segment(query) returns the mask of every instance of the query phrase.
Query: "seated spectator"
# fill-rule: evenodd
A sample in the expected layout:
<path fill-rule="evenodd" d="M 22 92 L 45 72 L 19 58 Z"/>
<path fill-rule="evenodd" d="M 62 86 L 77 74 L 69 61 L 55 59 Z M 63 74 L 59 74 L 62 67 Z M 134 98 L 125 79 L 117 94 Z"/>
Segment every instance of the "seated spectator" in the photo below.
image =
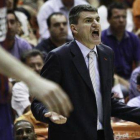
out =
<path fill-rule="evenodd" d="M 17 116 L 21 116 L 24 112 L 25 113 L 30 110 L 31 98 L 29 94 L 29 90 L 26 84 L 22 82 L 18 82 L 13 86 L 12 95 L 12 102 L 11 100 L 12 107 L 16 113 Z M 22 56 L 21 61 L 31 68 L 33 70 L 39 74 L 42 68 L 44 63 L 43 62 L 43 58 L 42 53 L 37 50 L 31 50 L 27 52 Z"/>
<path fill-rule="evenodd" d="M 41 34 L 41 39 L 46 38 L 48 38 L 50 36 L 46 22 L 46 21 L 49 16 L 50 15 L 54 12 L 62 12 L 68 19 L 69 12 L 72 7 L 80 4 L 89 4 L 84 0 L 48 0 L 50 1 L 46 1 L 40 9 L 37 17 L 38 22 L 39 26 L 40 36 Z M 72 34 L 70 28 L 68 28 L 68 39 L 72 39 Z"/>
<path fill-rule="evenodd" d="M 41 51 L 46 55 L 52 50 L 62 45 L 68 41 L 67 39 L 68 29 L 67 24 L 67 20 L 64 14 L 60 13 L 61 12 L 57 12 L 52 14 L 48 17 L 47 22 L 47 24 L 50 35 L 51 36 L 47 39 L 42 40 L 37 46 L 36 49 L 40 50 Z"/>
<path fill-rule="evenodd" d="M 115 73 L 121 77 L 127 80 L 129 80 L 130 76 L 132 72 L 134 62 L 137 67 L 140 63 L 140 41 L 138 37 L 134 34 L 125 30 L 126 24 L 126 10 L 125 6 L 121 3 L 112 3 L 108 8 L 108 22 L 110 23 L 110 27 L 102 32 L 102 42 L 106 45 L 112 48 L 114 52 L 115 56 Z"/>
<path fill-rule="evenodd" d="M 140 74 L 139 74 L 136 79 L 137 83 L 137 87 L 136 88 L 139 93 L 139 96 L 135 97 L 129 101 L 127 105 L 129 106 L 136 107 L 140 107 Z"/>
<path fill-rule="evenodd" d="M 20 0 L 7 0 L 7 6 L 8 10 L 13 10 L 14 8 L 14 12 L 18 19 L 20 23 L 20 32 L 18 32 L 18 35 L 22 38 L 28 41 L 31 45 L 36 46 L 37 44 L 37 40 L 35 36 L 31 27 L 29 18 L 30 16 L 30 19 L 34 18 L 34 16 L 36 20 L 36 10 L 35 10 L 28 6 L 29 7 L 26 11 L 26 8 L 23 8 L 24 11 L 21 10 L 17 8 L 18 4 L 18 1 Z M 32 12 L 33 14 L 30 13 L 30 11 L 34 11 Z M 35 23 L 34 21 L 34 24 L 37 23 L 37 19 Z M 33 10 L 28 10 L 28 9 L 32 9 Z"/>
<path fill-rule="evenodd" d="M 8 28 L 8 30 L 5 42 L 6 50 L 18 59 L 20 59 L 21 56 L 25 51 L 30 50 L 32 49 L 31 45 L 28 42 L 17 36 L 16 35 L 18 31 L 19 23 L 17 18 L 14 12 L 15 11 L 9 10 L 7 14 Z"/>
<path fill-rule="evenodd" d="M 24 120 L 23 120 L 16 122 L 16 124 L 14 126 L 14 136 L 15 140 L 37 140 L 33 125 L 29 122 Z"/>
<path fill-rule="evenodd" d="M 100 21 L 102 29 L 103 30 L 107 29 L 109 27 L 109 23 L 107 19 L 107 7 L 115 1 L 113 0 L 106 1 L 104 0 L 100 0 L 100 6 L 98 8 L 98 12 L 100 17 Z M 127 19 L 126 27 L 125 27 L 127 31 L 132 32 L 134 28 L 133 18 L 132 9 L 132 5 L 133 1 L 128 1 L 130 2 L 126 1 L 123 1 L 123 4 L 124 2 L 126 6 L 127 4 L 126 15 L 127 13 L 126 21 Z M 114 0 L 117 1 L 119 0 Z"/>
<path fill-rule="evenodd" d="M 22 115 L 18 118 L 15 120 L 15 123 L 19 121 L 24 120 L 28 121 L 34 126 L 35 132 L 37 136 L 37 139 L 41 138 L 45 138 L 43 139 L 46 140 L 48 137 L 48 125 L 46 123 L 42 123 L 42 122 L 36 120 L 33 115 L 31 111 L 32 110 L 29 111 L 26 113 Z"/>
<path fill-rule="evenodd" d="M 140 95 L 140 93 L 138 89 L 137 88 L 137 77 L 140 73 L 140 66 L 135 69 L 133 71 L 131 75 L 130 82 L 129 96 L 130 100 L 131 99 L 136 97 Z"/>

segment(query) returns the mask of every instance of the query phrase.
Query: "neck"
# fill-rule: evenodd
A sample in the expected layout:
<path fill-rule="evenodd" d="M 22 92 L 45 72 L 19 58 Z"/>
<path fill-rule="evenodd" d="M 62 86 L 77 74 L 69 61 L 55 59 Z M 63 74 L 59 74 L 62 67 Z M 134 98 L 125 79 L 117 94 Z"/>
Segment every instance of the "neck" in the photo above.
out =
<path fill-rule="evenodd" d="M 77 39 L 75 36 L 75 40 L 76 40 L 88 48 L 92 50 L 93 49 L 94 49 L 97 44 L 94 44 L 89 42 L 85 42 L 81 41 L 85 39 Z"/>
<path fill-rule="evenodd" d="M 123 31 L 111 29 L 111 30 L 113 34 L 117 39 L 119 41 L 121 41 L 124 35 L 125 31 L 126 30 Z"/>
<path fill-rule="evenodd" d="M 6 38 L 5 43 L 6 41 L 5 45 L 7 50 L 9 50 L 13 48 L 15 41 L 14 39 L 10 39 Z"/>
<path fill-rule="evenodd" d="M 50 38 L 50 39 L 55 46 L 58 47 L 64 44 L 65 42 L 66 44 L 66 40 L 62 40 L 58 41 L 52 38 Z"/>

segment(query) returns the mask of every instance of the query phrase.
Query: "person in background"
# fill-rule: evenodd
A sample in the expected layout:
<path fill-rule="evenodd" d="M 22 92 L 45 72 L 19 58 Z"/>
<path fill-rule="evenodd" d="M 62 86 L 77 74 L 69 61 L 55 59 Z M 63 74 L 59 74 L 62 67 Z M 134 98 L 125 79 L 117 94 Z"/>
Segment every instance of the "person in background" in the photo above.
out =
<path fill-rule="evenodd" d="M 137 84 L 136 82 L 137 85 L 136 89 L 139 93 L 139 95 L 138 96 L 133 98 L 130 100 L 129 101 L 127 104 L 128 106 L 135 107 L 140 107 L 140 74 L 139 74 L 136 79 Z"/>
<path fill-rule="evenodd" d="M 133 71 L 130 78 L 130 82 L 129 95 L 129 99 L 135 98 L 135 97 L 139 96 L 140 93 L 138 89 L 137 91 L 137 77 L 140 73 L 140 66 L 135 69 Z"/>
<path fill-rule="evenodd" d="M 140 3 L 140 0 L 135 0 L 133 4 L 133 19 L 135 27 L 134 30 L 135 34 L 139 36 L 140 39 L 140 5 L 139 7 Z"/>
<path fill-rule="evenodd" d="M 14 123 L 18 122 L 16 121 L 26 120 L 30 122 L 34 127 L 36 135 L 37 135 L 37 140 L 41 140 L 39 139 L 43 140 L 47 140 L 48 138 L 48 124 L 38 121 L 35 119 L 30 109 L 28 112 L 22 115 L 16 119 Z"/>
<path fill-rule="evenodd" d="M 112 3 L 108 8 L 108 21 L 110 25 L 110 27 L 102 32 L 102 42 L 106 45 L 113 49 L 115 56 L 115 73 L 121 77 L 127 80 L 129 80 L 132 72 L 133 66 L 134 63 L 136 68 L 140 63 L 140 41 L 138 37 L 134 34 L 125 30 L 126 24 L 126 10 L 125 6 L 121 3 Z"/>
<path fill-rule="evenodd" d="M 45 55 L 45 56 L 52 50 L 62 45 L 68 41 L 67 38 L 68 32 L 67 19 L 64 14 L 63 14 L 59 12 L 55 12 L 50 15 L 46 21 L 46 25 L 47 24 L 50 35 L 51 36 L 47 39 L 44 39 L 34 48 L 39 50 L 42 51 Z"/>
<path fill-rule="evenodd" d="M 32 98 L 33 97 L 30 97 L 29 89 L 25 83 L 21 81 L 22 82 L 19 82 L 15 83 L 12 89 L 12 98 L 11 103 L 12 107 L 14 110 L 16 117 L 18 117 L 27 112 L 30 110 L 30 106 Z M 41 52 L 37 50 L 31 50 L 27 52 L 22 55 L 21 60 L 22 62 L 28 66 L 34 71 L 38 74 L 40 74 L 40 72 L 44 64 L 43 56 Z"/>
<path fill-rule="evenodd" d="M 129 107 L 125 104 L 114 99 L 111 94 L 111 90 L 113 82 L 114 68 L 114 54 L 112 49 L 105 45 L 101 43 L 101 31 L 100 18 L 98 14 L 97 9 L 89 5 L 77 5 L 71 9 L 69 16 L 69 20 L 71 29 L 74 37 L 74 40 L 65 44 L 60 47 L 55 49 L 49 53 L 45 61 L 45 64 L 41 72 L 41 75 L 60 84 L 67 93 L 71 100 L 74 106 L 74 110 L 68 119 L 63 115 L 52 111 L 48 111 L 48 110 L 41 102 L 36 99 L 32 102 L 31 108 L 32 112 L 36 119 L 41 121 L 45 123 L 49 123 L 49 130 L 48 139 L 53 140 L 113 140 L 113 134 L 110 122 L 111 116 L 120 118 L 126 120 L 135 122 L 140 124 L 140 108 Z M 62 124 L 64 125 L 57 125 Z"/>
<path fill-rule="evenodd" d="M 8 30 L 6 37 L 5 44 L 5 49 L 11 54 L 18 59 L 20 59 L 21 56 L 25 51 L 33 49 L 32 48 L 32 47 L 28 42 L 21 38 L 17 36 L 16 35 L 18 31 L 19 25 L 18 25 L 19 23 L 17 18 L 13 10 L 8 10 L 7 16 Z"/>
<path fill-rule="evenodd" d="M 47 24 L 46 25 L 46 21 L 49 16 L 50 15 L 54 12 L 62 12 L 67 18 L 68 19 L 69 12 L 72 7 L 80 4 L 89 4 L 84 0 L 48 0 L 50 1 L 46 1 L 42 6 L 39 11 L 37 16 L 37 20 L 39 25 L 39 31 L 41 38 L 42 39 L 50 37 L 50 36 Z M 72 39 L 72 34 L 70 28 L 68 28 L 68 39 Z"/>
<path fill-rule="evenodd" d="M 14 125 L 14 136 L 15 140 L 37 140 L 36 134 L 35 133 L 33 125 L 29 122 L 25 120 L 20 120 L 22 121 L 17 121 Z"/>

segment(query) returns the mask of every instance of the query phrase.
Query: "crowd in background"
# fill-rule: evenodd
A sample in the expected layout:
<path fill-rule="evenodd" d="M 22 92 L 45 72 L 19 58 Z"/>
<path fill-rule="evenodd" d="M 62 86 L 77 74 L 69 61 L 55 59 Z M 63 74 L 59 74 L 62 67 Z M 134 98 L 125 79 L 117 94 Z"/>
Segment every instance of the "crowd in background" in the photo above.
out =
<path fill-rule="evenodd" d="M 102 37 L 102 43 L 112 48 L 115 54 L 114 73 L 114 84 L 112 88 L 113 97 L 131 106 L 135 106 L 140 107 L 140 5 L 140 0 L 77 0 L 7 0 L 7 26 L 8 32 L 4 44 L 6 50 L 11 54 L 33 70 L 39 74 L 44 64 L 45 59 L 50 51 L 72 40 L 73 39 L 68 20 L 69 11 L 73 6 L 81 4 L 90 4 L 98 8 L 102 30 L 101 39 Z M 0 126 L 0 140 L 12 140 L 14 135 L 16 140 L 20 140 L 23 137 L 28 137 L 24 132 L 28 134 L 32 140 L 39 139 L 48 139 L 48 125 L 44 123 L 37 121 L 32 114 L 30 107 L 33 97 L 30 96 L 28 88 L 26 84 L 16 79 L 8 78 L 0 75 L 1 84 L 0 89 L 0 110 L 4 105 L 3 113 L 0 117 L 0 122 L 7 125 Z M 112 121 L 122 121 L 112 117 Z M 1 139 L 2 133 L 5 134 Z"/>

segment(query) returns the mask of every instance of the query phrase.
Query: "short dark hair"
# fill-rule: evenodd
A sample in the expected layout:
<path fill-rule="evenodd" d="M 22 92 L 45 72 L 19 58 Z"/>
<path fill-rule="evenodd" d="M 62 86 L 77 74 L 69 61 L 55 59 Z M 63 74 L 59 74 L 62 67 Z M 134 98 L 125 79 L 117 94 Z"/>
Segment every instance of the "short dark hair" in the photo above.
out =
<path fill-rule="evenodd" d="M 139 74 L 136 79 L 137 81 L 137 85 L 140 85 L 140 74 Z"/>
<path fill-rule="evenodd" d="M 50 15 L 49 16 L 46 21 L 49 28 L 51 25 L 51 19 L 53 15 L 61 15 L 66 16 L 62 13 L 60 12 L 54 12 Z"/>
<path fill-rule="evenodd" d="M 126 7 L 124 3 L 120 2 L 113 2 L 112 4 L 108 6 L 108 11 L 107 9 L 108 16 L 107 14 L 107 19 L 110 19 L 112 16 L 112 10 L 115 9 L 126 10 Z"/>
<path fill-rule="evenodd" d="M 69 23 L 72 24 L 78 24 L 78 21 L 80 13 L 85 11 L 90 12 L 97 12 L 98 14 L 98 12 L 97 8 L 95 8 L 90 5 L 78 5 L 74 7 L 73 7 L 70 12 L 69 15 Z"/>
<path fill-rule="evenodd" d="M 14 132 L 15 130 L 17 125 L 21 123 L 29 123 L 31 126 L 34 132 L 34 128 L 33 124 L 26 120 L 21 120 L 17 121 L 14 125 Z"/>
<path fill-rule="evenodd" d="M 21 57 L 21 61 L 24 63 L 26 63 L 27 58 L 28 58 L 39 55 L 40 57 L 41 55 L 42 60 L 44 60 L 44 56 L 43 56 L 42 52 L 38 51 L 40 50 L 33 49 L 28 51 L 27 51 L 23 53 Z"/>
<path fill-rule="evenodd" d="M 16 15 L 14 10 L 8 10 L 7 12 L 7 16 L 9 14 L 13 14 L 15 17 L 16 21 L 18 21 L 19 23 L 19 21 Z"/>

